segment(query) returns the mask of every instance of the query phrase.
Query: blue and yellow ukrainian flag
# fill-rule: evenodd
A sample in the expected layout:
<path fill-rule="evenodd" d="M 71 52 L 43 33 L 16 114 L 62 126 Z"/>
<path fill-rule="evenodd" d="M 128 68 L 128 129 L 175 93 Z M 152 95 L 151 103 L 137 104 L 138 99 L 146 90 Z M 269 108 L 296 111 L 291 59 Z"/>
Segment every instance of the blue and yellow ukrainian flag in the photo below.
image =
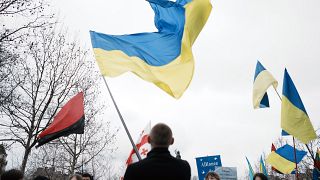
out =
<path fill-rule="evenodd" d="M 291 146 L 287 144 L 279 148 L 275 151 L 271 152 L 268 157 L 267 156 L 266 162 L 279 171 L 284 174 L 290 174 L 294 169 L 296 165 L 295 164 L 294 148 Z M 307 152 L 300 150 L 296 149 L 296 154 L 297 164 L 300 162 L 307 153 Z"/>
<path fill-rule="evenodd" d="M 248 163 L 249 172 L 249 176 L 250 180 L 253 180 L 254 172 L 250 163 L 247 157 L 246 156 L 247 165 Z"/>
<path fill-rule="evenodd" d="M 194 60 L 191 48 L 195 40 L 204 26 L 210 14 L 212 8 L 210 0 L 178 0 L 174 2 L 166 0 L 148 0 L 155 13 L 155 25 L 159 32 L 133 34 L 129 35 L 109 35 L 90 31 L 91 39 L 96 59 L 102 75 L 113 77 L 118 76 L 128 71 L 132 72 L 145 80 L 153 83 L 175 98 L 180 98 L 188 86 L 192 78 L 194 69 Z"/>
<path fill-rule="evenodd" d="M 262 173 L 267 176 L 265 177 L 268 177 L 268 175 L 264 162 L 262 158 L 262 155 L 260 158 L 260 166 L 259 167 L 260 173 Z"/>
<path fill-rule="evenodd" d="M 267 90 L 272 84 L 274 88 L 277 88 L 278 83 L 275 79 L 271 74 L 270 72 L 266 70 L 262 64 L 258 61 L 257 60 L 255 75 L 254 75 L 253 94 L 253 103 L 254 109 L 260 108 L 264 108 L 269 107 L 269 101 L 267 93 Z"/>
<path fill-rule="evenodd" d="M 281 113 L 281 128 L 286 132 L 291 135 L 295 137 L 305 144 L 309 143 L 312 140 L 317 138 L 317 136 L 309 118 L 301 99 L 297 90 L 293 82 L 286 69 L 285 68 L 284 76 L 283 85 Z"/>

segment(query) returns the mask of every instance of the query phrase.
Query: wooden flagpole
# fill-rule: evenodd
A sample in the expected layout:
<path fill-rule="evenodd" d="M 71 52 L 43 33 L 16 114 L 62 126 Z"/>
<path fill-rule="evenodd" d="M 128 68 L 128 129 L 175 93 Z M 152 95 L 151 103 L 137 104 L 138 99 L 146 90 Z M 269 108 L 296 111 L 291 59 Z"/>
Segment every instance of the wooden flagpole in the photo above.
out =
<path fill-rule="evenodd" d="M 136 157 L 137 155 L 139 162 L 142 159 L 136 146 L 134 142 L 133 141 L 132 136 L 131 136 L 129 131 L 124 120 L 116 103 L 114 99 L 110 89 L 104 76 L 102 76 L 105 84 L 108 90 L 110 96 L 117 111 L 119 117 L 126 132 L 129 139 L 136 154 Z"/>
<path fill-rule="evenodd" d="M 294 151 L 294 155 L 296 168 L 296 176 L 297 180 L 298 180 L 299 176 L 298 175 L 298 171 L 297 160 L 296 153 L 295 140 L 294 136 L 292 136 L 293 138 Z"/>

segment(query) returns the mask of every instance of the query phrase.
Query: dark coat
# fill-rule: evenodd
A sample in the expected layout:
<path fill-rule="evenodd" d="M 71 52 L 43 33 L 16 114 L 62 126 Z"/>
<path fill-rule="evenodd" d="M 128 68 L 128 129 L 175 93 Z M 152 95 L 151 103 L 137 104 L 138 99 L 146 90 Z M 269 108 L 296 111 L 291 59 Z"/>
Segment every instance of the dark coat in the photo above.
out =
<path fill-rule="evenodd" d="M 148 153 L 146 158 L 139 162 L 134 163 L 128 166 L 124 176 L 124 180 L 190 180 L 191 176 L 191 169 L 189 164 L 187 161 L 178 159 L 172 156 L 168 150 L 168 148 L 154 148 Z"/>

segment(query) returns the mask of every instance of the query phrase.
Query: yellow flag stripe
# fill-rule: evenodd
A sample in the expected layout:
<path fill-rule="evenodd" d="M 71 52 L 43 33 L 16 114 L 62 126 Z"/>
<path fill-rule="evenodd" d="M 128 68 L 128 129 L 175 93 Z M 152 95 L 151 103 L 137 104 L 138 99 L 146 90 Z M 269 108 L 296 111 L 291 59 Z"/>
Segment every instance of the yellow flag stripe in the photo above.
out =
<path fill-rule="evenodd" d="M 317 138 L 317 136 L 309 118 L 306 113 L 301 110 L 292 104 L 286 96 L 282 97 L 281 118 L 281 128 L 291 135 L 292 135 L 305 144 L 309 143 L 312 140 Z"/>
<path fill-rule="evenodd" d="M 293 170 L 295 167 L 295 163 L 292 162 L 282 157 L 275 152 L 271 152 L 268 157 L 267 156 L 266 162 L 271 165 L 276 169 L 285 174 L 290 174 Z"/>

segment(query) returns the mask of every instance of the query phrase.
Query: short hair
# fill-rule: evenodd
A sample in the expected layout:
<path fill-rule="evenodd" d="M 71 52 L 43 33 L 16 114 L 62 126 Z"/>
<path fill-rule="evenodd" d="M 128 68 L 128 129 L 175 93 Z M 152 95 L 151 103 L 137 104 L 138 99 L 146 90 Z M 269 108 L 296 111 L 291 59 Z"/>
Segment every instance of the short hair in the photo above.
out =
<path fill-rule="evenodd" d="M 210 171 L 206 174 L 205 179 L 205 180 L 209 179 L 210 176 L 216 178 L 214 179 L 220 180 L 220 178 L 218 174 L 214 172 Z"/>
<path fill-rule="evenodd" d="M 83 172 L 82 177 L 89 177 L 91 179 L 89 180 L 93 180 L 92 176 L 88 173 L 84 173 Z"/>
<path fill-rule="evenodd" d="M 267 176 L 265 174 L 261 173 L 256 173 L 253 178 L 253 180 L 255 180 L 256 177 L 259 177 L 263 180 L 268 180 Z"/>
<path fill-rule="evenodd" d="M 153 143 L 158 146 L 169 146 L 172 138 L 172 132 L 169 126 L 163 123 L 158 123 L 152 128 L 150 134 L 150 138 L 152 142 Z"/>
<path fill-rule="evenodd" d="M 14 169 L 10 169 L 12 170 L 9 170 L 5 172 L 2 174 L 0 179 L 3 180 L 18 180 L 23 179 L 24 175 L 23 174 L 20 170 Z"/>
<path fill-rule="evenodd" d="M 50 180 L 50 179 L 44 176 L 38 176 L 33 179 L 35 180 Z"/>
<path fill-rule="evenodd" d="M 74 177 L 76 177 L 76 180 L 82 180 L 82 176 L 77 174 L 75 174 L 71 176 L 70 179 L 70 180 Z"/>

